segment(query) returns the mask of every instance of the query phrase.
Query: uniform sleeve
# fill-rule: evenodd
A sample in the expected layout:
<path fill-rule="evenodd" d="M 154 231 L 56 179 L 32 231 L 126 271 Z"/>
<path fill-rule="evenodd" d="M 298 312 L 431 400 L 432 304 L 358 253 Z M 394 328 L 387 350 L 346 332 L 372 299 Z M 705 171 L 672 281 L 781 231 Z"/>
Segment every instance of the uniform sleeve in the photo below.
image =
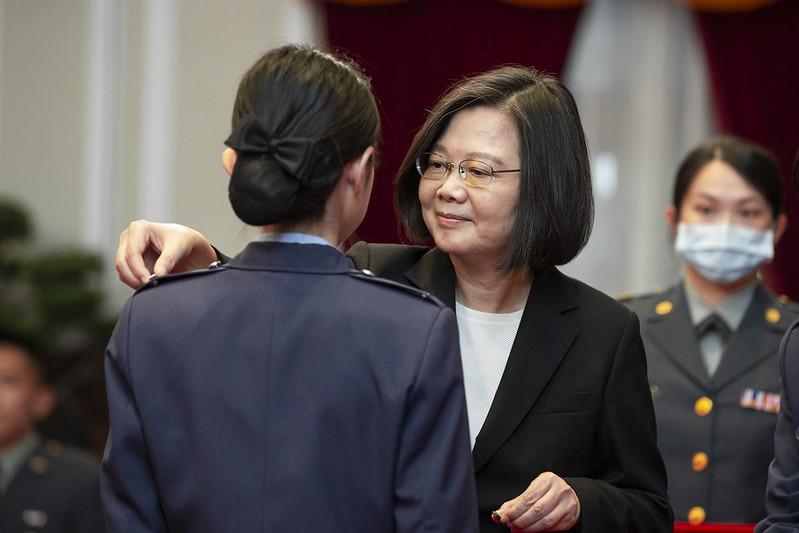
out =
<path fill-rule="evenodd" d="M 75 488 L 76 492 L 71 496 L 74 500 L 70 506 L 72 513 L 70 530 L 85 533 L 103 533 L 106 531 L 100 496 L 99 477 L 96 466 L 92 475 L 87 477 L 86 482 Z"/>
<path fill-rule="evenodd" d="M 131 389 L 129 361 L 129 325 L 132 300 L 129 300 L 113 333 L 105 354 L 105 371 L 110 423 L 110 430 L 102 463 L 101 478 L 101 494 L 108 530 L 116 533 L 148 531 L 153 532 L 167 531 L 165 520 L 160 508 L 156 486 L 147 452 L 140 419 Z"/>
<path fill-rule="evenodd" d="M 645 352 L 636 315 L 631 314 L 620 338 L 610 376 L 606 385 L 602 409 L 602 416 L 595 443 L 595 475 L 590 478 L 565 478 L 576 492 L 581 504 L 581 516 L 580 531 L 595 532 L 616 532 L 665 533 L 673 531 L 673 514 L 667 498 L 665 468 L 658 448 L 654 412 L 647 377 Z"/>
<path fill-rule="evenodd" d="M 431 329 L 416 383 L 409 396 L 397 464 L 395 492 L 395 519 L 397 532 L 443 532 L 460 533 L 477 531 L 477 514 L 475 484 L 471 455 L 455 315 L 450 309 L 441 309 Z"/>
<path fill-rule="evenodd" d="M 782 341 L 779 352 L 782 380 L 782 395 L 774 437 L 774 458 L 769 468 L 766 498 L 766 509 L 769 516 L 759 523 L 755 529 L 756 533 L 791 531 L 795 531 L 799 525 L 799 440 L 797 436 L 797 422 L 791 405 L 797 401 L 792 396 L 799 393 L 799 342 L 798 323 L 794 323 L 788 330 Z"/>

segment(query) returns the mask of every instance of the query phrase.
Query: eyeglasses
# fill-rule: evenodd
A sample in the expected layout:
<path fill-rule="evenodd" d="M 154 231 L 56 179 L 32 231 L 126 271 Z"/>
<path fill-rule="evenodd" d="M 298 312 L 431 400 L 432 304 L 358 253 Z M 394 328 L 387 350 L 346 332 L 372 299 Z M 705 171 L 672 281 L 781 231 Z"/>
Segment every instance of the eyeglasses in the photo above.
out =
<path fill-rule="evenodd" d="M 463 160 L 457 165 L 460 177 L 466 185 L 479 188 L 485 188 L 490 184 L 495 174 L 501 173 L 520 172 L 520 169 L 506 170 L 494 170 L 492 166 L 482 161 L 474 160 Z M 450 162 L 440 154 L 428 152 L 419 156 L 416 161 L 416 168 L 422 178 L 433 180 L 440 180 L 448 175 L 456 165 Z"/>

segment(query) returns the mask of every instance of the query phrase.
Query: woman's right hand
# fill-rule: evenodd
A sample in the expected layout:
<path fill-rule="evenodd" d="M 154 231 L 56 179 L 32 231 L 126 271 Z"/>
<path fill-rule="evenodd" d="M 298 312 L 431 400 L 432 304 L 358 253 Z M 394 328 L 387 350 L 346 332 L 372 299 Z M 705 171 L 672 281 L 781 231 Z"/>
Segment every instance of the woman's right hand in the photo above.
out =
<path fill-rule="evenodd" d="M 144 220 L 138 220 L 133 222 L 121 233 L 115 263 L 119 278 L 122 282 L 135 289 L 148 281 L 152 274 L 160 276 L 165 274 L 206 268 L 217 259 L 216 253 L 202 234 L 188 227 L 177 224 L 151 222 Z"/>

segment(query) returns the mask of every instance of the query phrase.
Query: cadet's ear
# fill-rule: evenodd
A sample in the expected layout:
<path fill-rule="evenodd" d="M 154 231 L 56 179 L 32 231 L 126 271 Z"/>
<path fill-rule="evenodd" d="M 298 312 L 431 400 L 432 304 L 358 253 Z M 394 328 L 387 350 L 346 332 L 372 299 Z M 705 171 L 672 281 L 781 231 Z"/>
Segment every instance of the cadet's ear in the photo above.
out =
<path fill-rule="evenodd" d="M 356 191 L 359 192 L 365 189 L 371 193 L 371 185 L 374 175 L 374 166 L 373 161 L 374 151 L 374 147 L 370 146 L 358 157 L 346 165 L 344 171 L 343 179 L 347 180 L 347 185 Z"/>
<path fill-rule="evenodd" d="M 221 159 L 222 159 L 222 165 L 225 170 L 229 176 L 231 176 L 237 159 L 237 155 L 235 151 L 231 148 L 226 148 L 223 152 Z"/>
<path fill-rule="evenodd" d="M 40 421 L 45 419 L 49 416 L 56 404 L 56 395 L 54 390 L 51 386 L 44 384 L 40 384 L 33 401 L 33 416 L 36 421 Z"/>
<path fill-rule="evenodd" d="M 779 241 L 787 228 L 788 222 L 787 217 L 784 213 L 779 215 L 774 225 L 774 244 L 776 245 Z"/>

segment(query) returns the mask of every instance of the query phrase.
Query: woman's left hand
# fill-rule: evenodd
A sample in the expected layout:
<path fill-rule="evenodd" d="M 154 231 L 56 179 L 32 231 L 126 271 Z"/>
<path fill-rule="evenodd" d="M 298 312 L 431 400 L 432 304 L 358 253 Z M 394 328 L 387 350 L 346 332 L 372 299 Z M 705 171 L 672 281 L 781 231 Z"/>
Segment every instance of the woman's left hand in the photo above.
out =
<path fill-rule="evenodd" d="M 551 472 L 545 472 L 538 476 L 521 495 L 512 500 L 505 502 L 492 516 L 495 521 L 506 524 L 513 533 L 522 533 L 569 530 L 578 522 L 580 515 L 580 503 L 575 492 L 563 479 Z"/>

